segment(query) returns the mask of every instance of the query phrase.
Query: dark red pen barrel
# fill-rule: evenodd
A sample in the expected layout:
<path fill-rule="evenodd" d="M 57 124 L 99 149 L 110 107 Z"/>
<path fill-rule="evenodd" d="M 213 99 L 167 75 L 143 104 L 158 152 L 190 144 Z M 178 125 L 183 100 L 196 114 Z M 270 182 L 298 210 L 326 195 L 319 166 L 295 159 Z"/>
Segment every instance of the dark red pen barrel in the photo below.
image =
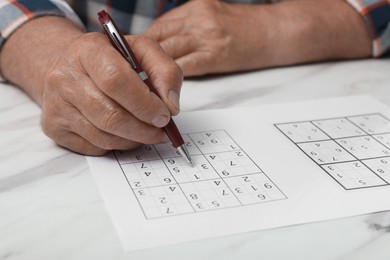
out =
<path fill-rule="evenodd" d="M 172 142 L 173 146 L 176 148 L 184 144 L 184 142 L 177 127 L 172 118 L 171 118 L 168 124 L 163 128 L 169 138 Z"/>

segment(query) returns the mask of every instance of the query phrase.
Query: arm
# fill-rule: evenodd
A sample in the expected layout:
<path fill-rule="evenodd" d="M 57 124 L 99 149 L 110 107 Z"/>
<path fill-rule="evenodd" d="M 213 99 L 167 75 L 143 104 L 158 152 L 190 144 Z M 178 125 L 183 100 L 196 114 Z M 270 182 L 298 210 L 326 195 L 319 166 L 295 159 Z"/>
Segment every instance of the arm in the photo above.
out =
<path fill-rule="evenodd" d="M 372 45 L 372 54 L 374 57 L 378 57 L 384 54 L 390 54 L 390 0 L 345 0 L 348 2 L 362 15 L 366 24 L 371 37 Z"/>
<path fill-rule="evenodd" d="M 111 45 L 105 35 L 97 33 L 84 33 L 81 28 L 69 19 L 55 16 L 46 16 L 29 20 L 21 25 L 7 38 L 0 54 L 0 64 L 3 75 L 8 81 L 22 88 L 42 107 L 41 125 L 45 133 L 60 145 L 82 154 L 99 155 L 113 149 L 130 149 L 141 143 L 156 143 L 166 139 L 165 133 L 159 128 L 168 123 L 170 115 L 179 112 L 179 95 L 182 77 L 180 69 L 153 41 L 144 37 L 128 37 L 127 39 L 161 96 L 163 101 L 150 91 L 119 53 Z"/>
<path fill-rule="evenodd" d="M 159 18 L 146 33 L 160 42 L 163 48 L 182 68 L 186 76 L 194 76 L 212 73 L 220 73 L 258 69 L 270 67 L 321 61 L 326 60 L 366 58 L 371 56 L 371 40 L 365 23 L 359 13 L 343 0 L 292 0 L 274 4 L 229 4 L 218 1 L 199 0 L 191 1 Z"/>
<path fill-rule="evenodd" d="M 3 77 L 12 83 L 22 88 L 38 105 L 42 106 L 42 101 L 46 74 L 64 50 L 74 41 L 79 37 L 81 37 L 84 33 L 80 27 L 68 20 L 60 17 L 50 16 L 30 20 L 21 26 L 11 35 L 2 48 L 0 55 L 0 66 Z"/>

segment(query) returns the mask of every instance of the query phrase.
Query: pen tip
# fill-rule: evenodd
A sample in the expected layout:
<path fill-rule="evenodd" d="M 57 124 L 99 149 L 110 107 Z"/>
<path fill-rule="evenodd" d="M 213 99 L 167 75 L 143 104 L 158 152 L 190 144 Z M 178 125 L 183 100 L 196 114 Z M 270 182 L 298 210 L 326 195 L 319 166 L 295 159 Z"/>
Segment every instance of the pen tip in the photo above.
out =
<path fill-rule="evenodd" d="M 191 166 L 192 168 L 193 166 L 192 161 L 188 151 L 186 147 L 184 146 L 186 145 L 182 145 L 178 147 L 177 148 L 177 149 L 179 152 L 186 160 Z"/>

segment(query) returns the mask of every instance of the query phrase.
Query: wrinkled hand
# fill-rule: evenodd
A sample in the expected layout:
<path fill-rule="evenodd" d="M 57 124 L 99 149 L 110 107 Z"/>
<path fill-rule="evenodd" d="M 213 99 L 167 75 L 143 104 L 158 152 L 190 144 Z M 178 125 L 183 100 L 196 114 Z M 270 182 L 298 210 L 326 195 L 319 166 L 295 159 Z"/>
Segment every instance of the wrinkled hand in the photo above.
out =
<path fill-rule="evenodd" d="M 80 37 L 71 44 L 47 74 L 43 92 L 41 125 L 45 133 L 60 145 L 79 153 L 91 155 L 100 155 L 111 149 L 132 149 L 140 143 L 156 143 L 166 140 L 166 135 L 161 128 L 168 123 L 170 116 L 179 113 L 179 96 L 182 79 L 182 74 L 180 69 L 161 49 L 154 41 L 145 37 L 126 37 L 129 43 L 161 97 L 160 98 L 153 94 L 124 59 L 110 44 L 105 34 L 89 33 Z"/>
<path fill-rule="evenodd" d="M 251 15 L 261 15 L 255 11 L 260 5 L 234 4 L 230 4 L 214 0 L 193 0 L 165 14 L 156 20 L 149 29 L 146 34 L 159 42 L 164 50 L 173 58 L 182 69 L 185 76 L 197 76 L 212 73 L 221 73 L 254 69 L 260 66 L 258 63 L 260 59 L 256 56 L 256 50 L 262 47 L 261 41 L 258 40 L 258 35 L 262 35 L 262 27 L 255 25 L 257 19 L 252 19 Z"/>

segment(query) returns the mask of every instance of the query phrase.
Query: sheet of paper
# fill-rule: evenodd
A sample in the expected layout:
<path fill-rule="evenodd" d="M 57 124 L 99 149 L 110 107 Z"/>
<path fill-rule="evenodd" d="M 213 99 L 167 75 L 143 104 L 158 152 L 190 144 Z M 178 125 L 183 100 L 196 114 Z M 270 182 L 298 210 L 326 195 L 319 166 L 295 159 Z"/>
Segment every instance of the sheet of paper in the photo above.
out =
<path fill-rule="evenodd" d="M 194 162 L 194 168 L 190 167 L 169 144 L 143 146 L 136 150 L 111 153 L 105 157 L 87 157 L 93 174 L 125 250 L 135 250 L 239 233 L 317 221 L 328 220 L 390 209 L 390 108 L 367 96 L 357 96 L 304 102 L 234 109 L 215 110 L 184 113 L 174 119 L 182 133 Z"/>

